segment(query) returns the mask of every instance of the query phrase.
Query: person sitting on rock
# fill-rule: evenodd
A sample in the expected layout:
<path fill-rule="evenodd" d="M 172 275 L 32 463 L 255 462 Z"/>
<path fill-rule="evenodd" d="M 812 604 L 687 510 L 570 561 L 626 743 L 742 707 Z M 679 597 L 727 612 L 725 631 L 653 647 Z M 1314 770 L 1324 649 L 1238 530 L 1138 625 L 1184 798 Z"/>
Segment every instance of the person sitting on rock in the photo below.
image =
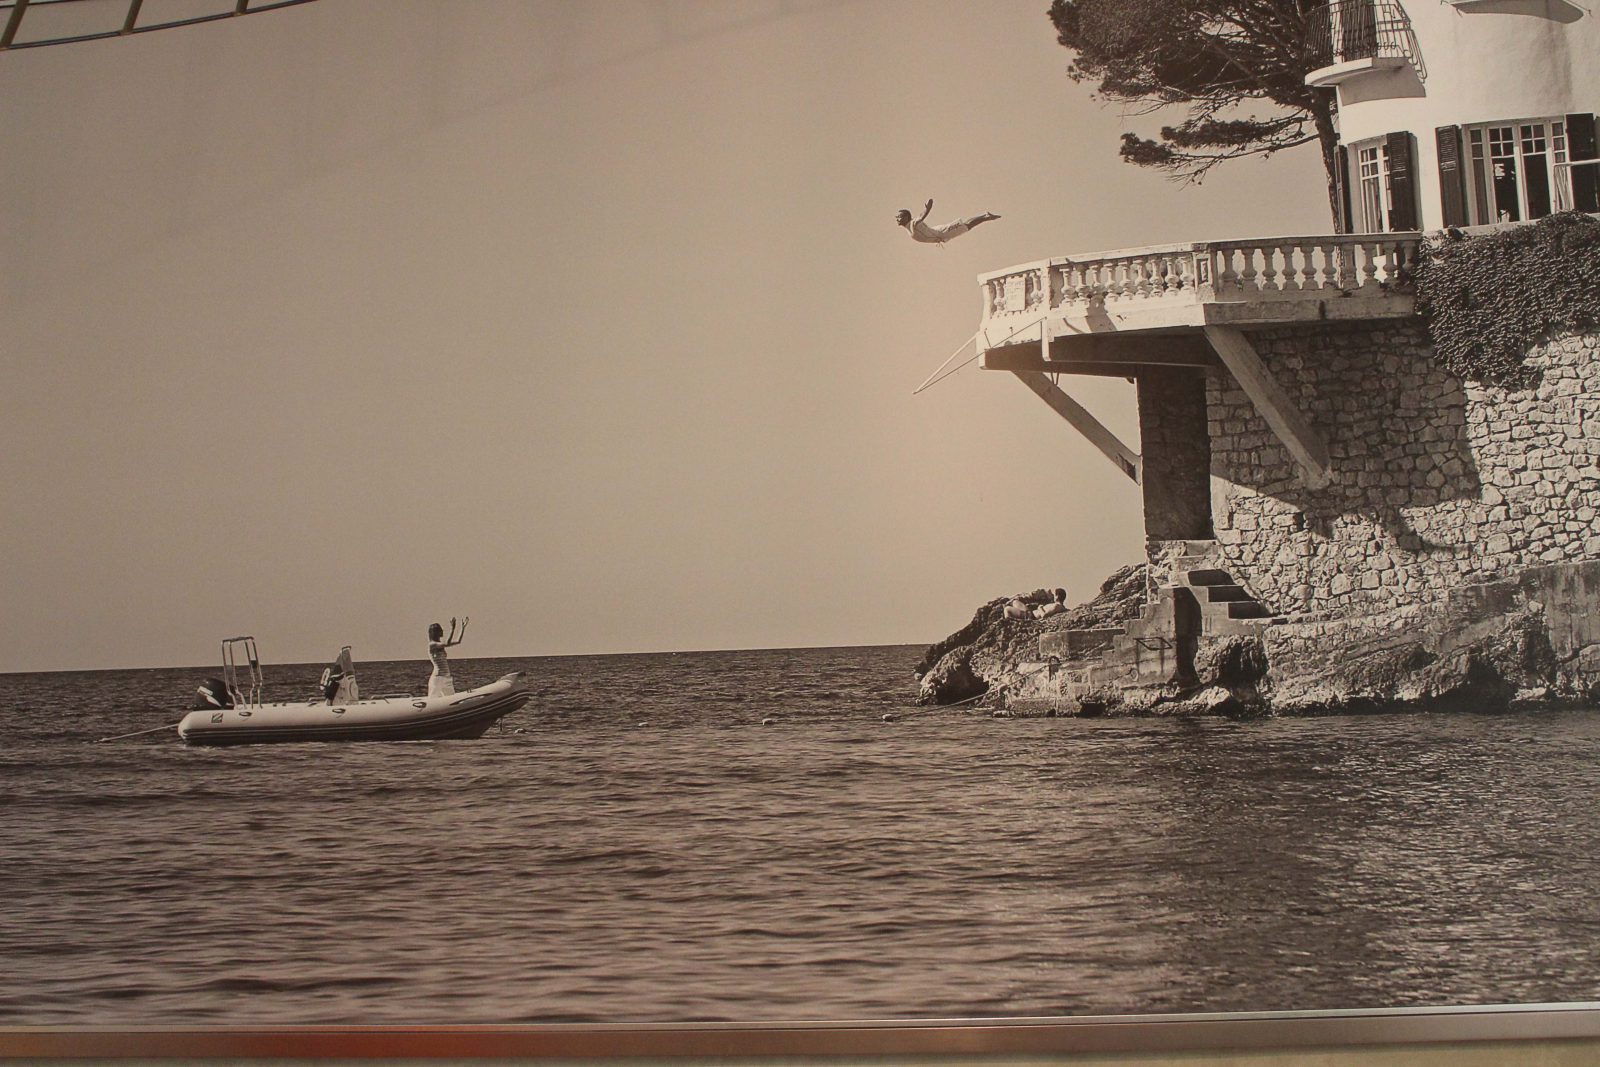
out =
<path fill-rule="evenodd" d="M 1066 611 L 1066 591 L 1060 587 L 1053 591 L 1053 599 L 1039 603 L 1043 591 L 1025 596 L 1012 597 L 1003 608 L 1002 617 L 1006 619 L 1023 620 L 1029 619 L 1040 620 Z"/>
<path fill-rule="evenodd" d="M 1054 599 L 1050 602 L 1040 605 L 1032 610 L 1032 616 L 1037 619 L 1043 619 L 1066 611 L 1066 591 L 1062 588 L 1056 588 L 1053 593 Z"/>
<path fill-rule="evenodd" d="M 1003 610 L 1003 617 L 1007 619 L 1028 619 L 1034 617 L 1034 606 L 1020 597 L 1013 597 L 1005 606 Z"/>

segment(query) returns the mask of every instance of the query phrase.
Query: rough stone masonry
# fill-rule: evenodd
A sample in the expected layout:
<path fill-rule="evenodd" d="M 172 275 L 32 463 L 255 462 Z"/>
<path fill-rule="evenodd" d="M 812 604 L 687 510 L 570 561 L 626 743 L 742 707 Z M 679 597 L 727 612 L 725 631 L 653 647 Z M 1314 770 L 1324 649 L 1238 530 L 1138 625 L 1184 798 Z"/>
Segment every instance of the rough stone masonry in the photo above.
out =
<path fill-rule="evenodd" d="M 1600 497 L 1600 336 L 1592 331 L 1551 338 L 1531 352 L 1526 365 L 1539 375 L 1536 387 L 1516 390 L 1461 382 L 1436 365 L 1420 323 L 1264 330 L 1251 337 L 1265 362 L 1324 436 L 1333 460 L 1332 484 L 1315 492 L 1300 489 L 1290 457 L 1231 378 L 1220 374 L 1207 380 L 1214 527 L 1221 555 L 1256 596 L 1278 613 L 1346 613 L 1430 602 L 1458 586 L 1501 578 L 1530 565 L 1600 558 L 1600 536 L 1595 523 Z"/>
<path fill-rule="evenodd" d="M 1354 710 L 1472 707 L 1587 701 L 1600 697 L 1600 339 L 1600 330 L 1569 330 L 1549 336 L 1526 355 L 1534 384 L 1511 388 L 1465 382 L 1439 366 L 1421 321 L 1326 323 L 1246 331 L 1262 360 L 1328 445 L 1333 477 L 1323 489 L 1307 489 L 1286 449 L 1228 373 L 1140 381 L 1141 429 L 1146 454 L 1146 627 L 1171 626 L 1175 614 L 1160 599 L 1189 592 L 1185 567 L 1226 575 L 1264 607 L 1265 619 L 1199 625 L 1188 648 L 1149 660 L 1150 640 L 1122 609 L 1117 621 L 1132 637 L 1069 640 L 1059 621 L 1038 624 L 1039 635 L 1008 633 L 1004 645 L 1021 650 L 1043 635 L 1049 654 L 990 658 L 971 650 L 1002 643 L 980 631 L 920 668 L 922 702 L 945 704 L 980 691 L 996 713 L 1137 714 L 1310 714 Z M 945 694 L 946 660 L 966 671 L 959 698 Z M 1080 636 L 1107 634 L 1109 622 L 1090 621 Z"/>

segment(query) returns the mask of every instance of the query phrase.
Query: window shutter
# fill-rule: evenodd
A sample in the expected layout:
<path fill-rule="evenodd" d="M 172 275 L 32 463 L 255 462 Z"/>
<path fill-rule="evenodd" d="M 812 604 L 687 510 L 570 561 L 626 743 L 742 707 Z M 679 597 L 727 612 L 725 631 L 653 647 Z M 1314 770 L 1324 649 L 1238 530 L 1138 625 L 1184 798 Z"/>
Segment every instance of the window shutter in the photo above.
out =
<path fill-rule="evenodd" d="M 1355 232 L 1352 215 L 1351 194 L 1349 176 L 1349 153 L 1347 147 L 1341 144 L 1336 146 L 1336 161 L 1334 177 L 1337 233 L 1346 234 Z"/>
<path fill-rule="evenodd" d="M 1444 226 L 1463 226 L 1468 224 L 1465 179 L 1462 155 L 1462 139 L 1460 127 L 1455 126 L 1440 126 L 1436 131 L 1439 177 Z"/>
<path fill-rule="evenodd" d="M 1386 141 L 1388 160 L 1390 195 L 1390 231 L 1406 231 L 1418 229 L 1417 192 L 1415 177 L 1415 156 L 1410 133 L 1403 131 L 1387 134 Z"/>
<path fill-rule="evenodd" d="M 1596 119 L 1595 114 L 1573 114 L 1565 116 L 1568 144 L 1568 157 L 1571 161 L 1600 159 L 1600 152 L 1597 148 Z M 1574 205 L 1577 210 L 1589 212 L 1600 212 L 1600 166 L 1573 166 L 1570 171 Z"/>

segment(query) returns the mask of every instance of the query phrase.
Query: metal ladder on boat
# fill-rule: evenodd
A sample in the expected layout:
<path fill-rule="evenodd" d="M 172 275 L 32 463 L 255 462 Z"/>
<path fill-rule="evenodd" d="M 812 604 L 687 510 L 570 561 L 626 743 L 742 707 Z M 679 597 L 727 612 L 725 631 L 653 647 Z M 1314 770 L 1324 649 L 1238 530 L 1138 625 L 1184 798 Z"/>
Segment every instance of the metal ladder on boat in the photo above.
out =
<path fill-rule="evenodd" d="M 224 682 L 227 692 L 235 707 L 260 707 L 263 684 L 259 657 L 254 636 L 243 636 L 225 639 L 222 643 Z M 238 656 L 241 651 L 246 660 L 245 687 L 239 685 L 239 671 Z"/>

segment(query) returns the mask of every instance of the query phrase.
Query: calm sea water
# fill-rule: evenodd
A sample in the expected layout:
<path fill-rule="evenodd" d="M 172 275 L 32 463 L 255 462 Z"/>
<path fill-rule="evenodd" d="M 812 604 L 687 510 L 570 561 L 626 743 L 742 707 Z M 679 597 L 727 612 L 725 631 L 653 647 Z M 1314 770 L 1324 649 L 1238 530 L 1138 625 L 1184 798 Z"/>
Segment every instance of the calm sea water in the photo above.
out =
<path fill-rule="evenodd" d="M 171 734 L 96 745 L 94 738 L 174 721 L 210 668 L 0 675 L 0 1024 L 114 1025 L 876 1019 L 1324 1008 L 1600 1000 L 1600 713 L 1380 717 L 1254 723 L 990 718 L 978 711 L 910 709 L 917 647 L 460 661 L 463 688 L 520 667 L 534 676 L 538 699 L 481 741 L 187 749 Z M 419 689 L 425 663 L 361 665 L 366 692 Z M 320 666 L 268 667 L 269 699 L 308 696 Z"/>

